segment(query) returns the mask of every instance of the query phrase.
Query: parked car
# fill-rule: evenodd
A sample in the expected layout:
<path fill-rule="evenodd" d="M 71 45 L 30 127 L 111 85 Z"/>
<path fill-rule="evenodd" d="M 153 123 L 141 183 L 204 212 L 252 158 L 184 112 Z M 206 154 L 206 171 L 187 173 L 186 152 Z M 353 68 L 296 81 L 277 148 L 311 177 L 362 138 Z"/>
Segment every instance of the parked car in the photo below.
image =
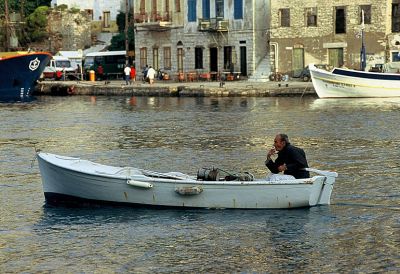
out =
<path fill-rule="evenodd" d="M 72 67 L 70 60 L 66 57 L 60 56 L 53 56 L 49 63 L 45 68 L 43 72 L 44 79 L 45 78 L 60 80 L 62 77 L 64 73 L 68 79 L 68 74 L 72 74 L 75 73 L 76 68 Z"/>

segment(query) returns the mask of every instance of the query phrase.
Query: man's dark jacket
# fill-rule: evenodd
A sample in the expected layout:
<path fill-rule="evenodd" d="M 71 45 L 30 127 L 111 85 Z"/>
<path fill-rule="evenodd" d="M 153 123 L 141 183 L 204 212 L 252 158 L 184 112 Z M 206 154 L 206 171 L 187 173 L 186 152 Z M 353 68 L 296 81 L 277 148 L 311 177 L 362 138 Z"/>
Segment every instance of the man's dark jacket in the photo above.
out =
<path fill-rule="evenodd" d="M 287 170 L 283 172 L 285 174 L 294 176 L 296 179 L 305 178 L 309 178 L 309 172 L 304 170 L 308 165 L 306 158 L 305 152 L 301 149 L 290 144 L 287 144 L 282 150 L 278 152 L 278 156 L 274 163 L 272 160 L 267 160 L 265 163 L 266 165 L 272 173 L 279 173 L 278 166 L 286 164 Z"/>

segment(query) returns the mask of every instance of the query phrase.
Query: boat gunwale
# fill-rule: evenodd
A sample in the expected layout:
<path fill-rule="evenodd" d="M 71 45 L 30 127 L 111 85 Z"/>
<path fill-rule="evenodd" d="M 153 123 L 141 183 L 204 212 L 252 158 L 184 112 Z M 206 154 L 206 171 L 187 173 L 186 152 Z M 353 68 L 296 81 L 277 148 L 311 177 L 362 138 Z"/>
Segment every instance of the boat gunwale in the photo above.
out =
<path fill-rule="evenodd" d="M 13 55 L 3 57 L 2 58 L 0 54 L 0 61 L 9 60 L 9 59 L 18 58 L 29 56 L 40 55 L 45 55 L 50 57 L 51 59 L 52 55 L 52 54 L 48 52 L 28 52 L 30 53 L 26 53 Z"/>
<path fill-rule="evenodd" d="M 310 72 L 317 72 L 325 75 L 334 76 L 340 76 L 348 78 L 367 79 L 367 80 L 388 81 L 398 81 L 400 80 L 400 74 L 394 73 L 387 73 L 373 72 L 359 71 L 350 69 L 334 68 L 333 70 L 329 71 L 324 70 L 317 67 L 313 64 L 309 65 Z M 335 69 L 337 71 L 353 73 L 353 74 L 357 74 L 365 76 L 373 75 L 374 76 L 386 76 L 390 77 L 391 76 L 399 79 L 384 79 L 388 77 L 383 78 L 369 77 L 359 77 L 351 75 L 343 74 L 339 73 L 335 73 Z"/>
<path fill-rule="evenodd" d="M 321 177 L 326 179 L 326 176 L 321 175 L 317 175 L 309 178 L 288 180 L 270 181 L 259 179 L 252 181 L 205 181 L 190 179 L 176 179 L 156 178 L 148 176 L 144 174 L 136 174 L 129 176 L 105 173 L 88 172 L 77 169 L 67 166 L 65 166 L 51 162 L 44 158 L 39 155 L 42 154 L 50 155 L 56 157 L 65 157 L 66 162 L 68 160 L 83 161 L 92 165 L 102 165 L 100 166 L 119 168 L 117 167 L 100 164 L 87 160 L 83 160 L 80 158 L 71 157 L 58 155 L 49 153 L 40 152 L 36 154 L 38 158 L 39 157 L 45 162 L 53 166 L 69 171 L 92 176 L 103 178 L 117 179 L 124 180 L 136 180 L 144 182 L 161 183 L 172 183 L 186 185 L 199 185 L 203 186 L 207 185 L 228 186 L 256 186 L 271 185 L 275 186 L 280 185 L 285 186 L 308 185 L 310 186 L 314 184 L 317 179 Z M 141 170 L 133 167 L 121 167 L 121 169 L 128 168 L 136 169 Z"/>

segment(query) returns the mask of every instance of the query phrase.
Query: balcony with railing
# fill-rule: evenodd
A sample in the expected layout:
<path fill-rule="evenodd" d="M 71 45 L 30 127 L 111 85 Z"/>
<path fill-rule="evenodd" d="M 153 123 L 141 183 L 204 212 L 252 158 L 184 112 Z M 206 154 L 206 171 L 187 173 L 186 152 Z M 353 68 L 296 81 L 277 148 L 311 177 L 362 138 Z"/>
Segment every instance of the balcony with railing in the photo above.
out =
<path fill-rule="evenodd" d="M 212 18 L 208 19 L 200 18 L 199 21 L 198 30 L 200 31 L 217 32 L 228 32 L 229 30 L 229 21 L 223 18 L 217 17 L 216 18 Z"/>
<path fill-rule="evenodd" d="M 158 12 L 145 12 L 135 13 L 134 18 L 135 25 L 138 27 L 144 28 L 148 30 L 161 31 L 167 30 L 171 28 L 172 27 L 173 15 L 171 11 L 166 11 L 162 12 L 156 11 Z"/>

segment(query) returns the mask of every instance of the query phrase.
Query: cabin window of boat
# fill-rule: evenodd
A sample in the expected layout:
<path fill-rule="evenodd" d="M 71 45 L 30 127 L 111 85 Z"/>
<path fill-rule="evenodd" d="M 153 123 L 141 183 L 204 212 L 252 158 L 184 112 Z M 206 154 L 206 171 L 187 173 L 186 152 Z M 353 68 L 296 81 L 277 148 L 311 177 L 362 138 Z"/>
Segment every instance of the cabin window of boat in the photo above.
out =
<path fill-rule="evenodd" d="M 359 15 L 360 19 L 359 23 L 361 24 L 363 19 L 362 18 L 362 11 L 364 11 L 364 24 L 371 24 L 371 5 L 361 5 L 359 11 Z"/>
<path fill-rule="evenodd" d="M 346 14 L 345 7 L 335 7 L 335 33 L 337 34 L 346 33 Z"/>
<path fill-rule="evenodd" d="M 64 68 L 68 68 L 71 67 L 71 64 L 69 60 L 57 60 L 56 63 L 56 67 Z"/>
<path fill-rule="evenodd" d="M 286 8 L 284 9 L 279 9 L 279 14 L 280 26 L 283 27 L 290 27 L 290 9 Z"/>

